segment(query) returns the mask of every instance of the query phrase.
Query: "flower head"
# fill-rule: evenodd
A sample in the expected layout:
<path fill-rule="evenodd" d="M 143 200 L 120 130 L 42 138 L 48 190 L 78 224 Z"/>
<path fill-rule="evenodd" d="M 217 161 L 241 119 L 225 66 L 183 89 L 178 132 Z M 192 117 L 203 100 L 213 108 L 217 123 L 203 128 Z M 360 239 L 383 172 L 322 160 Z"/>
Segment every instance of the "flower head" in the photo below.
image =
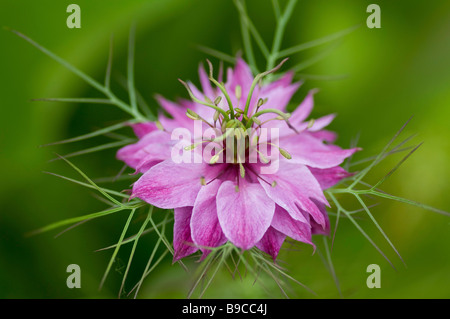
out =
<path fill-rule="evenodd" d="M 225 84 L 220 77 L 215 81 L 211 64 L 209 75 L 201 65 L 199 72 L 202 92 L 190 83 L 184 83 L 192 99 L 173 103 L 159 96 L 157 98 L 162 107 L 171 117 L 160 114 L 158 123 L 140 123 L 132 126 L 139 139 L 138 143 L 121 148 L 117 157 L 142 174 L 133 187 L 132 195 L 160 208 L 174 209 L 175 215 L 174 236 L 175 261 L 200 250 L 207 255 L 209 248 L 219 246 L 229 241 L 239 248 L 249 249 L 255 246 L 269 254 L 275 259 L 286 236 L 312 245 L 311 234 L 325 234 L 329 233 L 329 222 L 325 208 L 328 204 L 323 192 L 350 174 L 338 166 L 358 149 L 342 149 L 332 144 L 336 138 L 335 133 L 323 129 L 333 120 L 334 115 L 325 116 L 314 121 L 307 120 L 313 106 L 314 91 L 309 92 L 304 100 L 292 114 L 286 113 L 288 103 L 301 84 L 292 82 L 293 74 L 288 72 L 272 83 L 261 83 L 263 76 L 274 71 L 279 67 L 254 77 L 248 65 L 239 57 L 234 69 L 228 69 Z"/>

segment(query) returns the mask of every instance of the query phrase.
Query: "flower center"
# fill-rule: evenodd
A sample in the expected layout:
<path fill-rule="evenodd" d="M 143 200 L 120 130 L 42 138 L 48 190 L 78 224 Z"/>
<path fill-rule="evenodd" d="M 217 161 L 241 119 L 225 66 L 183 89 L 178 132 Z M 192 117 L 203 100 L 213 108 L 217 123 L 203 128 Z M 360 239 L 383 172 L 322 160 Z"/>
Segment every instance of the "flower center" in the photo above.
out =
<path fill-rule="evenodd" d="M 288 60 L 284 59 L 280 64 L 273 69 L 259 74 L 253 80 L 246 98 L 244 109 L 240 108 L 240 105 L 234 105 L 230 94 L 225 87 L 225 84 L 216 80 L 213 75 L 213 68 L 211 62 L 207 60 L 209 67 L 209 79 L 222 93 L 213 100 L 206 97 L 202 101 L 194 95 L 188 84 L 181 80 L 179 80 L 185 87 L 193 101 L 204 106 L 214 109 L 214 115 L 212 119 L 206 119 L 190 109 L 187 110 L 186 116 L 193 120 L 198 120 L 203 122 L 215 131 L 215 138 L 205 138 L 185 148 L 187 150 L 192 150 L 198 146 L 207 143 L 218 143 L 221 147 L 215 148 L 215 152 L 210 160 L 210 164 L 214 164 L 218 162 L 220 158 L 226 158 L 226 162 L 239 165 L 241 176 L 245 176 L 245 170 L 244 163 L 252 162 L 252 156 L 257 154 L 261 162 L 265 164 L 269 162 L 267 155 L 267 147 L 278 150 L 283 157 L 290 159 L 291 155 L 286 150 L 282 149 L 267 137 L 260 140 L 263 130 L 263 125 L 269 121 L 278 120 L 285 121 L 289 128 L 298 133 L 296 129 L 289 123 L 290 114 L 274 108 L 264 108 L 263 105 L 266 104 L 268 99 L 259 98 L 250 111 L 252 98 L 257 85 L 260 85 L 263 77 L 276 71 Z M 236 85 L 233 93 L 236 101 L 240 101 L 242 97 L 242 86 Z M 274 114 L 272 118 L 261 120 L 261 115 Z M 260 150 L 263 145 L 265 146 L 264 151 Z"/>

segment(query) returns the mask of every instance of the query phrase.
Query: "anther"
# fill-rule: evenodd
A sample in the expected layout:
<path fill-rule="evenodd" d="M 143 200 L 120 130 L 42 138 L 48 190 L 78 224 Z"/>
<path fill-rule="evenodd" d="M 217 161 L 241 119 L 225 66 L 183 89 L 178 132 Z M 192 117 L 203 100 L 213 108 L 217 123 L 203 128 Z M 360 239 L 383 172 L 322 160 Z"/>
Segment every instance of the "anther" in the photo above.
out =
<path fill-rule="evenodd" d="M 217 106 L 221 101 L 222 100 L 222 96 L 219 95 L 219 97 L 218 95 L 214 101 L 214 104 Z"/>
<path fill-rule="evenodd" d="M 269 159 L 264 155 L 260 152 L 258 153 L 260 156 L 261 161 L 264 165 L 265 164 L 269 163 Z"/>
<path fill-rule="evenodd" d="M 257 117 L 253 118 L 253 122 L 260 126 L 261 125 L 261 121 L 257 118 L 255 118 Z"/>
<path fill-rule="evenodd" d="M 217 162 L 219 158 L 219 154 L 214 155 L 212 158 L 211 158 L 209 163 L 212 165 L 213 164 L 217 163 Z"/>
<path fill-rule="evenodd" d="M 239 163 L 240 169 L 240 174 L 243 179 L 245 176 L 245 169 L 242 163 Z"/>
<path fill-rule="evenodd" d="M 225 132 L 227 125 L 228 122 L 227 121 L 223 121 L 221 127 L 221 131 L 224 132 Z"/>
<path fill-rule="evenodd" d="M 159 120 L 155 122 L 156 127 L 160 130 L 163 131 L 164 131 L 164 129 L 162 125 Z"/>
<path fill-rule="evenodd" d="M 257 104 L 257 106 L 258 108 L 264 104 L 266 99 L 259 98 Z"/>
<path fill-rule="evenodd" d="M 216 123 L 219 118 L 220 114 L 220 112 L 216 110 L 213 117 L 214 125 L 214 127 Z"/>
<path fill-rule="evenodd" d="M 197 144 L 192 144 L 188 146 L 184 147 L 184 150 L 189 151 L 194 149 L 200 144 L 202 143 L 195 143 Z"/>
<path fill-rule="evenodd" d="M 205 95 L 204 94 L 204 98 L 207 103 L 212 104 L 213 103 L 210 98 L 209 98 Z"/>
<path fill-rule="evenodd" d="M 287 159 L 292 159 L 292 156 L 285 150 L 281 148 L 279 148 L 280 154 Z"/>
<path fill-rule="evenodd" d="M 200 116 L 196 113 L 189 109 L 187 109 L 186 114 L 186 116 L 193 120 L 199 120 L 200 118 Z"/>

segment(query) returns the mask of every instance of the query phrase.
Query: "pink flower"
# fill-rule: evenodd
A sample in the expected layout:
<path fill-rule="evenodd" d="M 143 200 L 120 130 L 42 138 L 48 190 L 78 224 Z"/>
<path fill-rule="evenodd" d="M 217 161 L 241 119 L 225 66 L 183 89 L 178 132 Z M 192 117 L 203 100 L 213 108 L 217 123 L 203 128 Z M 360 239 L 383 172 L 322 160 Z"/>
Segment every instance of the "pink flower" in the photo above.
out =
<path fill-rule="evenodd" d="M 336 138 L 335 133 L 323 129 L 333 120 L 334 115 L 325 116 L 314 121 L 306 121 L 313 107 L 313 90 L 290 116 L 284 116 L 287 105 L 301 83 L 292 83 L 293 73 L 288 73 L 272 83 L 256 85 L 248 101 L 254 79 L 248 65 L 239 58 L 234 70 L 230 68 L 227 73 L 227 80 L 222 90 L 213 86 L 202 66 L 199 71 L 203 93 L 189 83 L 188 87 L 195 101 L 185 100 L 175 103 L 158 96 L 158 101 L 171 118 L 161 114 L 158 119 L 164 130 L 160 130 L 155 123 L 143 123 L 132 126 L 140 141 L 119 150 L 117 157 L 142 174 L 133 187 L 132 195 L 160 208 L 175 210 L 174 239 L 175 261 L 199 250 L 208 254 L 208 247 L 217 247 L 229 241 L 239 248 L 249 249 L 255 246 L 269 254 L 275 259 L 286 236 L 301 242 L 312 244 L 311 234 L 328 234 L 329 222 L 325 208 L 328 204 L 323 192 L 350 174 L 338 166 L 358 149 L 342 149 L 332 144 Z M 172 158 L 172 149 L 178 141 L 171 138 L 171 133 L 178 128 L 184 128 L 194 134 L 193 119 L 204 119 L 201 134 L 208 128 L 206 122 L 224 132 L 224 126 L 244 126 L 254 128 L 278 129 L 279 137 L 277 145 L 270 144 L 272 140 L 261 136 L 259 142 L 270 145 L 269 150 L 261 153 L 258 162 L 250 163 L 247 156 L 243 163 L 234 162 L 220 163 L 211 159 L 197 163 L 176 163 Z M 261 169 L 270 165 L 261 159 L 264 155 L 278 165 L 278 171 L 266 173 Z M 214 100 L 220 110 L 229 111 L 229 119 L 212 107 L 201 105 L 197 100 L 206 100 L 206 104 L 212 105 Z M 197 149 L 204 150 L 206 143 L 202 143 Z"/>

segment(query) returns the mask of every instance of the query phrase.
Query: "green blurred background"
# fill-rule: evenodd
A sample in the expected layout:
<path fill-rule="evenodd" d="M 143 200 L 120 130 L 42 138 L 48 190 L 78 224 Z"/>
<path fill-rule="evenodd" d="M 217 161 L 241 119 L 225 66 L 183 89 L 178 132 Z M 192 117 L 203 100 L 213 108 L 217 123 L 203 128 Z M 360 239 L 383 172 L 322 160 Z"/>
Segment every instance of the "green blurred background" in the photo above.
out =
<path fill-rule="evenodd" d="M 122 250 L 102 291 L 97 290 L 112 251 L 93 252 L 117 241 L 126 218 L 120 213 L 84 224 L 56 238 L 57 231 L 31 237 L 23 236 L 26 232 L 59 220 L 102 210 L 106 206 L 85 189 L 42 172 L 49 171 L 78 178 L 73 170 L 59 161 L 49 162 L 57 153 L 66 154 L 111 140 L 106 138 L 66 145 L 40 148 L 39 145 L 83 134 L 125 118 L 125 114 L 111 106 L 34 102 L 29 99 L 48 97 L 95 97 L 100 96 L 80 79 L 12 33 L 1 29 L 0 34 L 0 122 L 0 298 L 116 298 L 129 249 Z M 381 8 L 382 29 L 368 29 L 365 25 L 367 5 L 374 1 L 349 0 L 343 1 L 305 0 L 298 3 L 283 41 L 283 48 L 321 37 L 361 23 L 361 27 L 346 37 L 325 57 L 302 72 L 306 81 L 293 100 L 300 102 L 310 88 L 319 87 L 313 117 L 335 112 L 339 115 L 330 128 L 339 132 L 338 144 L 347 148 L 353 138 L 360 132 L 361 158 L 376 154 L 411 115 L 415 116 L 402 136 L 417 133 L 414 142 L 426 142 L 382 187 L 385 191 L 450 211 L 449 163 L 450 159 L 450 2 L 438 0 L 422 1 L 375 1 Z M 114 33 L 114 75 L 125 74 L 128 30 L 133 21 L 137 22 L 136 61 L 136 86 L 152 107 L 156 107 L 153 95 L 158 92 L 170 99 L 187 96 L 177 78 L 190 79 L 197 83 L 198 63 L 209 57 L 195 48 L 198 43 L 235 55 L 242 48 L 238 15 L 231 0 L 131 0 L 125 1 L 76 0 L 81 9 L 82 29 L 67 29 L 66 24 L 68 1 L 0 0 L 0 24 L 21 31 L 102 82 L 106 65 L 110 35 Z M 405 267 L 363 213 L 359 221 L 398 268 L 396 272 L 348 220 L 341 219 L 332 256 L 344 296 L 350 298 L 450 298 L 450 218 L 407 205 L 378 199 L 373 212 L 409 266 Z M 316 291 L 319 298 L 338 298 L 337 288 L 317 253 L 311 257 L 312 249 L 305 246 L 301 252 L 283 250 L 280 254 L 292 275 Z M 168 259 L 146 280 L 140 296 L 146 298 L 181 298 L 186 296 L 192 278 Z M 268 295 L 257 285 L 253 286 L 251 275 L 245 281 L 233 280 L 225 270 L 215 280 L 205 296 L 214 298 L 281 297 L 274 282 L 265 282 L 274 295 Z M 122 166 L 110 150 L 72 159 L 91 177 L 115 176 Z M 274 21 L 270 0 L 247 0 L 247 6 L 251 17 L 267 42 L 272 40 Z M 128 290 L 138 280 L 155 240 L 151 235 L 141 240 L 127 285 Z M 73 263 L 81 266 L 82 288 L 70 290 L 66 286 L 66 266 Z M 373 262 L 381 266 L 381 289 L 368 289 L 366 267 Z M 382 163 L 366 180 L 373 183 L 385 174 L 402 158 L 396 155 Z M 316 57 L 330 47 L 325 45 L 292 56 L 288 66 Z M 291 297 L 310 298 L 315 296 L 292 284 Z M 116 189 L 129 188 L 129 182 L 104 185 Z M 349 208 L 356 207 L 354 202 L 348 201 Z"/>

